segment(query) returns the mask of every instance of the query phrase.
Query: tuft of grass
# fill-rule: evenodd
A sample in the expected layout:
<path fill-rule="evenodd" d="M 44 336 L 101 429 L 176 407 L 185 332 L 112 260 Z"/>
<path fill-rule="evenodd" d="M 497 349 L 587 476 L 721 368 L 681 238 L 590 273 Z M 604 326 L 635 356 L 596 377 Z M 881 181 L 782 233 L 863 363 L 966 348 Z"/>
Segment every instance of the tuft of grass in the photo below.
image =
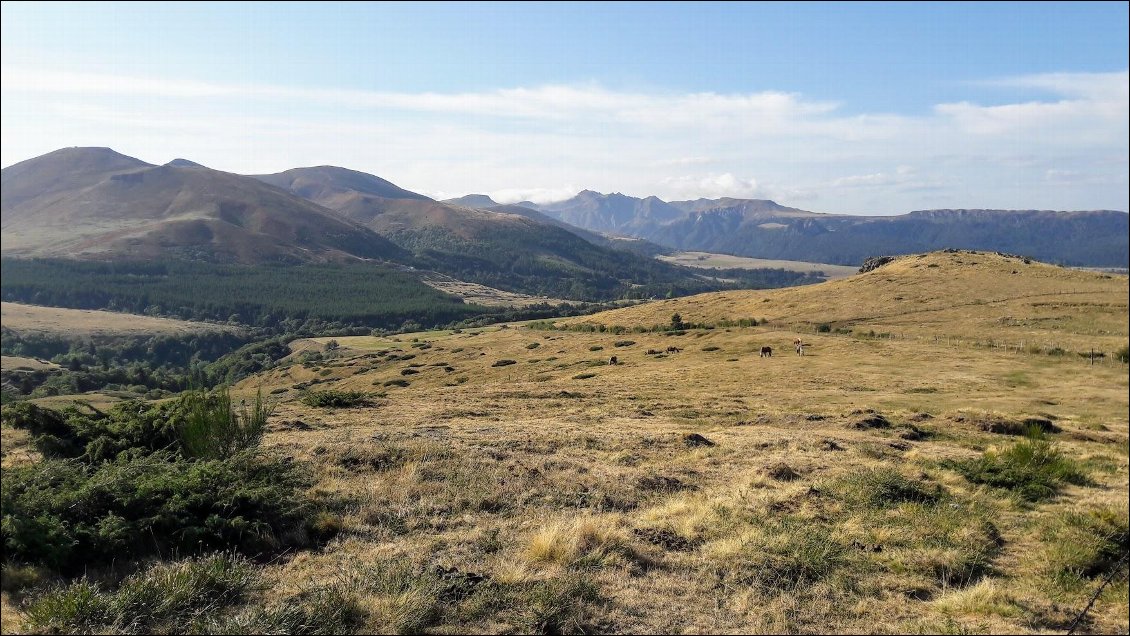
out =
<path fill-rule="evenodd" d="M 381 561 L 371 565 L 346 568 L 332 581 L 307 587 L 296 594 L 265 605 L 251 606 L 236 614 L 220 617 L 205 625 L 203 631 L 211 633 L 249 634 L 319 634 L 370 633 L 409 634 L 419 633 L 436 623 L 441 616 L 440 600 L 445 586 L 436 574 L 404 561 Z"/>
<path fill-rule="evenodd" d="M 718 566 L 717 571 L 722 578 L 732 584 L 753 586 L 764 594 L 773 595 L 790 593 L 829 578 L 850 563 L 848 549 L 838 542 L 828 528 L 798 519 L 787 517 L 782 519 L 768 519 L 736 537 L 724 538 L 706 546 L 705 551 L 711 561 Z"/>
<path fill-rule="evenodd" d="M 852 473 L 841 478 L 833 485 L 833 489 L 839 492 L 844 499 L 853 506 L 874 509 L 893 508 L 905 503 L 934 504 L 943 499 L 945 495 L 940 485 L 929 487 L 919 481 L 910 479 L 894 468 L 880 468 Z"/>
<path fill-rule="evenodd" d="M 583 573 L 566 571 L 549 578 L 535 580 L 527 570 L 510 565 L 500 570 L 497 575 L 480 587 L 461 607 L 462 612 L 472 620 L 486 617 L 507 622 L 511 628 L 507 632 L 538 634 L 574 634 L 593 633 L 591 622 L 592 608 L 602 600 L 599 588 Z"/>
<path fill-rule="evenodd" d="M 506 359 L 502 359 L 492 363 L 491 367 L 501 367 L 516 364 L 516 360 Z"/>
<path fill-rule="evenodd" d="M 539 565 L 557 565 L 568 568 L 588 568 L 630 564 L 644 560 L 633 545 L 627 533 L 619 528 L 615 519 L 593 517 L 586 515 L 570 521 L 547 525 L 538 530 L 529 540 L 523 556 L 528 563 Z"/>
<path fill-rule="evenodd" d="M 42 594 L 28 604 L 25 611 L 29 627 L 46 632 L 77 632 L 81 633 L 182 631 L 184 626 L 237 603 L 259 582 L 255 567 L 244 558 L 228 553 L 217 554 L 166 564 L 160 564 L 128 577 L 116 590 L 108 591 L 84 578 L 78 581 Z"/>
<path fill-rule="evenodd" d="M 305 590 L 280 602 L 268 605 L 254 605 L 234 614 L 227 614 L 211 617 L 203 623 L 198 631 L 202 633 L 243 635 L 270 634 L 294 634 L 298 635 L 343 634 L 356 632 L 363 623 L 365 615 L 356 598 L 340 585 L 318 585 Z"/>
<path fill-rule="evenodd" d="M 572 379 L 580 380 L 592 378 L 598 375 L 595 373 L 581 373 L 573 376 L 572 375 Z"/>
<path fill-rule="evenodd" d="M 1063 483 L 1087 485 L 1090 481 L 1079 463 L 1063 454 L 1054 444 L 1042 439 L 1026 439 L 1002 451 L 988 450 L 978 459 L 947 462 L 943 465 L 955 469 L 971 482 L 1008 490 L 1026 502 L 1038 502 L 1053 497 Z"/>
<path fill-rule="evenodd" d="M 1099 507 L 1080 511 L 1074 510 L 1056 518 L 1052 524 L 1044 529 L 1043 533 L 1047 548 L 1041 559 L 1045 573 L 1059 586 L 1069 588 L 1076 588 L 1089 579 L 1104 575 L 1130 550 L 1127 509 L 1124 505 L 1120 507 Z"/>
<path fill-rule="evenodd" d="M 0 589 L 10 594 L 19 595 L 30 589 L 43 586 L 49 575 L 43 568 L 12 563 L 4 563 L 0 568 Z"/>
<path fill-rule="evenodd" d="M 588 606 L 601 600 L 598 588 L 585 578 L 574 576 L 565 576 L 520 586 L 513 595 L 516 609 L 515 616 L 522 630 L 540 634 L 557 634 L 590 633 L 585 620 L 588 613 Z"/>
<path fill-rule="evenodd" d="M 975 584 L 962 588 L 955 588 L 948 591 L 933 602 L 933 607 L 946 615 L 969 616 L 996 616 L 1011 618 L 1022 616 L 1025 610 L 1018 602 L 1016 597 L 1006 585 L 993 578 L 985 578 Z"/>

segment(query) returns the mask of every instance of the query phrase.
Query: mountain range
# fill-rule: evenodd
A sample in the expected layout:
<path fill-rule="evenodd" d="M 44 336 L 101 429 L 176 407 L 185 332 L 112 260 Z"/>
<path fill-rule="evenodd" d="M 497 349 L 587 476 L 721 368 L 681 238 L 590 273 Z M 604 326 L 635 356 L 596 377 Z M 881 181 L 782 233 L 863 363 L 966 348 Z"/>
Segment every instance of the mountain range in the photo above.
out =
<path fill-rule="evenodd" d="M 103 261 L 175 259 L 240 265 L 369 262 L 406 271 L 428 270 L 510 291 L 583 300 L 607 300 L 630 294 L 687 293 L 730 285 L 616 246 L 643 242 L 608 239 L 524 207 L 501 206 L 497 211 L 446 203 L 398 187 L 376 176 L 333 166 L 299 168 L 272 175 L 245 176 L 214 170 L 181 158 L 158 166 L 104 148 L 67 148 L 5 168 L 0 176 L 0 224 L 4 258 L 60 258 Z"/>
<path fill-rule="evenodd" d="M 702 285 L 695 274 L 648 258 L 673 249 L 726 253 L 734 255 L 855 265 L 874 255 L 924 252 L 948 247 L 1002 251 L 1070 265 L 1123 268 L 1128 266 L 1128 215 L 1124 212 L 1105 210 L 1070 212 L 1030 210 L 928 210 L 891 217 L 825 214 L 784 206 L 769 200 L 725 198 L 667 202 L 653 196 L 643 198 L 585 190 L 562 202 L 501 204 L 482 194 L 437 201 L 373 175 L 334 166 L 298 168 L 275 174 L 247 176 L 218 171 L 181 158 L 158 166 L 102 148 L 65 148 L 3 169 L 0 223 L 4 257 L 61 257 L 87 259 L 179 258 L 248 264 L 329 262 L 366 260 L 434 270 L 505 289 L 572 296 L 598 291 L 605 296 L 641 285 Z"/>
<path fill-rule="evenodd" d="M 667 202 L 654 197 L 636 198 L 618 193 L 604 194 L 586 190 L 565 201 L 535 206 L 539 211 L 583 228 L 638 237 L 669 248 L 753 257 L 856 265 L 873 255 L 917 253 L 947 248 L 978 249 L 1020 254 L 1040 260 L 1078 266 L 1126 268 L 1130 259 L 1130 226 L 1126 212 L 1107 210 L 1068 212 L 1040 210 L 999 210 L 973 209 L 916 211 L 897 216 L 868 216 L 824 214 L 783 206 L 768 200 L 722 198 Z"/>

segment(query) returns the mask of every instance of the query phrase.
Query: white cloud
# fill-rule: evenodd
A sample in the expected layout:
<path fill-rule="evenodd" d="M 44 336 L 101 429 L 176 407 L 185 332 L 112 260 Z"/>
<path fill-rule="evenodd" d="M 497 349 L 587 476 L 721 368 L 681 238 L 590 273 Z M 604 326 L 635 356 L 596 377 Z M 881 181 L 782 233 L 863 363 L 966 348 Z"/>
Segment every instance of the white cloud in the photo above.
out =
<path fill-rule="evenodd" d="M 709 198 L 729 197 L 736 198 L 762 198 L 765 193 L 759 186 L 757 180 L 752 178 L 740 178 L 730 173 L 708 175 L 668 177 L 663 179 L 659 182 L 668 199 L 690 199 L 702 197 Z"/>
<path fill-rule="evenodd" d="M 616 90 L 594 84 L 533 86 L 459 93 L 417 93 L 221 83 L 83 73 L 4 66 L 0 71 L 2 136 L 0 158 L 5 166 L 63 146 L 100 144 L 155 163 L 182 156 L 219 169 L 244 173 L 274 172 L 301 165 L 334 164 L 371 172 L 418 192 L 484 192 L 501 202 L 562 200 L 585 188 L 675 199 L 721 196 L 771 198 L 785 204 L 819 200 L 830 206 L 819 211 L 892 213 L 925 207 L 942 198 L 964 207 L 1071 208 L 1127 208 L 1128 105 L 1127 73 L 1038 75 L 992 80 L 991 85 L 1047 90 L 1050 99 L 988 105 L 956 100 L 916 116 L 875 112 L 846 115 L 836 103 L 778 91 L 727 94 Z"/>
<path fill-rule="evenodd" d="M 504 189 L 491 191 L 489 195 L 494 200 L 500 203 L 514 203 L 522 201 L 530 201 L 534 203 L 543 204 L 565 200 L 574 196 L 585 188 L 572 185 L 561 186 L 563 187 L 551 188 Z"/>

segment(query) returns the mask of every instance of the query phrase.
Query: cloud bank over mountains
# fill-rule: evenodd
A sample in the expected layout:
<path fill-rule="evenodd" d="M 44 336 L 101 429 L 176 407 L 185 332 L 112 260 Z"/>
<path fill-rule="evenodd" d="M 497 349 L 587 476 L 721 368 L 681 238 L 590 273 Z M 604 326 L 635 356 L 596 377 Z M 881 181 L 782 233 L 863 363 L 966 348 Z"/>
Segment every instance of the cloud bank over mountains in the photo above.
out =
<path fill-rule="evenodd" d="M 3 127 L 2 162 L 6 166 L 64 145 L 112 145 L 128 154 L 158 157 L 173 151 L 216 168 L 239 173 L 267 173 L 298 165 L 347 165 L 386 176 L 412 190 L 442 198 L 483 191 L 499 202 L 561 200 L 585 188 L 672 200 L 705 197 L 771 198 L 785 204 L 802 203 L 825 212 L 893 214 L 913 209 L 976 207 L 1068 209 L 1128 208 L 1128 147 L 1130 107 L 1128 72 L 1045 74 L 978 80 L 977 85 L 1000 90 L 997 104 L 954 100 L 915 114 L 855 111 L 851 104 L 809 99 L 801 94 L 769 90 L 749 93 L 681 92 L 649 88 L 612 88 L 599 84 L 545 85 L 466 92 L 388 92 L 331 87 L 228 84 L 195 80 L 68 72 L 6 65 L 2 69 Z"/>

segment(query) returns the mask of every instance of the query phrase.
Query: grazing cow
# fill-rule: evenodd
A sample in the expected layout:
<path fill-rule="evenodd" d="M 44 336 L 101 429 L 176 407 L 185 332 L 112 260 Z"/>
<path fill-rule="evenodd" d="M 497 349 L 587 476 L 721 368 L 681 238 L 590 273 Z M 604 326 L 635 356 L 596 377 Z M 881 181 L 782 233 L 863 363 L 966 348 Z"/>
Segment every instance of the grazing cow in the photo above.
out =
<path fill-rule="evenodd" d="M 804 354 L 804 345 L 805 344 L 801 343 L 796 345 L 796 353 L 801 356 L 805 355 Z"/>
<path fill-rule="evenodd" d="M 610 365 L 614 365 L 618 364 L 617 356 L 611 356 L 609 359 L 608 364 Z"/>
<path fill-rule="evenodd" d="M 760 357 L 772 357 L 772 348 L 769 346 L 762 346 L 760 352 Z"/>
<path fill-rule="evenodd" d="M 681 349 L 675 346 L 671 346 L 667 347 L 666 352 L 671 353 L 679 352 L 682 350 Z"/>

